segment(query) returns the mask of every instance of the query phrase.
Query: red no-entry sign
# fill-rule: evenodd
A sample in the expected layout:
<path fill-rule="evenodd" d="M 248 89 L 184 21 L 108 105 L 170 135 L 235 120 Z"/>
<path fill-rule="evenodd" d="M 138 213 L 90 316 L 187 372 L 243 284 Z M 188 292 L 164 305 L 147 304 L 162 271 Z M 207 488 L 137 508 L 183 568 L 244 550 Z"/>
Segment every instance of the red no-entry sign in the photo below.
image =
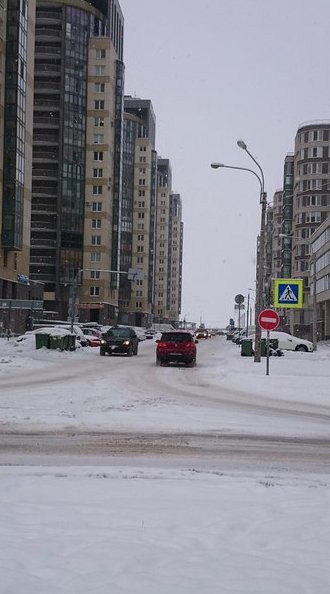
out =
<path fill-rule="evenodd" d="M 278 327 L 280 320 L 279 316 L 276 311 L 275 311 L 271 309 L 263 309 L 259 314 L 258 319 L 258 323 L 260 327 L 264 330 L 274 330 Z"/>

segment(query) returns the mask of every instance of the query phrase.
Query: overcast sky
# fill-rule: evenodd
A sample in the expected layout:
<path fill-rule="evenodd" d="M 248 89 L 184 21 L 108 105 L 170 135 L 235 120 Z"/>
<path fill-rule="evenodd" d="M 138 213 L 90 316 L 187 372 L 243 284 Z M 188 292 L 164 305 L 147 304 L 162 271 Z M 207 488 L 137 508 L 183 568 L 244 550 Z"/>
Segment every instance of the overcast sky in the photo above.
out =
<path fill-rule="evenodd" d="M 263 169 L 269 203 L 276 189 L 282 187 L 284 155 L 294 150 L 294 139 L 298 126 L 305 121 L 330 119 L 329 66 L 329 43 L 330 4 L 328 0 L 193 0 L 132 0 L 120 0 L 125 20 L 124 60 L 126 67 L 125 94 L 152 100 L 157 122 L 156 147 L 159 155 L 172 161 L 173 191 L 181 194 L 183 204 L 184 238 L 182 318 L 211 325 L 225 325 L 233 314 L 235 294 L 247 295 L 250 288 L 255 288 L 255 266 L 256 240 L 260 225 L 259 182 L 252 174 L 228 169 L 212 170 L 209 164 L 214 161 L 241 167 L 255 167 L 247 154 L 237 146 L 237 140 L 242 138 Z"/>

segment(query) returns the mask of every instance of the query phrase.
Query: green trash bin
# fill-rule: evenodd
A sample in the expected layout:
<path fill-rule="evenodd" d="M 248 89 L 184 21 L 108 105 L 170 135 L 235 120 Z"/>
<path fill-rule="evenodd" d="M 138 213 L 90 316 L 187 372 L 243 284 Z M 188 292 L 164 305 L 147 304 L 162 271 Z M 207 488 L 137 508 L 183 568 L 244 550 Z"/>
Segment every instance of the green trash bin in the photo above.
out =
<path fill-rule="evenodd" d="M 262 338 L 261 341 L 261 356 L 267 356 L 267 350 L 266 346 L 267 344 L 267 340 L 266 338 Z M 269 342 L 269 349 L 276 350 L 278 349 L 278 339 L 270 339 Z"/>
<path fill-rule="evenodd" d="M 66 336 L 62 336 L 50 335 L 49 338 L 49 348 L 55 350 L 59 349 L 60 350 L 65 350 Z"/>
<path fill-rule="evenodd" d="M 63 337 L 65 345 L 65 350 L 72 351 L 74 351 L 76 348 L 76 335 L 74 334 L 70 334 L 63 336 Z"/>
<path fill-rule="evenodd" d="M 36 349 L 39 349 L 44 347 L 49 348 L 49 341 L 50 337 L 49 334 L 43 333 L 37 333 L 36 335 L 35 333 L 36 345 Z"/>
<path fill-rule="evenodd" d="M 251 356 L 254 354 L 253 349 L 253 343 L 252 339 L 245 338 L 241 340 L 241 356 Z"/>
<path fill-rule="evenodd" d="M 270 339 L 270 348 L 274 350 L 277 350 L 279 347 L 279 341 L 276 337 L 275 339 Z"/>

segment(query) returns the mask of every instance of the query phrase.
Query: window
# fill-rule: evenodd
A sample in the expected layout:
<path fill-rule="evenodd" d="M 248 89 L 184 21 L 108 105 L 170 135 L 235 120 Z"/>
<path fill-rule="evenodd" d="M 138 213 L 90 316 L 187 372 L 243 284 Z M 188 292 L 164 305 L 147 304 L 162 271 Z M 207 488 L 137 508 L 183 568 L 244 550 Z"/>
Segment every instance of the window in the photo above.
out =
<path fill-rule="evenodd" d="M 106 56 L 106 50 L 104 49 L 96 49 L 96 59 L 104 59 Z"/>
<path fill-rule="evenodd" d="M 138 201 L 138 206 L 139 208 L 143 208 L 145 205 L 145 201 Z"/>
<path fill-rule="evenodd" d="M 140 178 L 139 181 L 139 185 L 145 185 L 145 180 L 146 182 L 145 178 Z"/>
<path fill-rule="evenodd" d="M 96 84 L 95 82 L 95 92 L 98 93 L 104 93 L 105 89 L 105 85 L 106 84 L 97 82 Z"/>
<path fill-rule="evenodd" d="M 99 296 L 100 294 L 100 288 L 96 286 L 91 286 L 90 289 L 90 296 Z"/>
<path fill-rule="evenodd" d="M 138 235 L 138 240 L 140 241 L 144 241 L 144 235 Z"/>
<path fill-rule="evenodd" d="M 103 192 L 103 186 L 99 185 L 94 185 L 93 188 L 93 195 L 101 195 Z"/>
<path fill-rule="evenodd" d="M 142 302 L 141 301 L 137 301 L 136 304 L 136 308 L 142 308 Z"/>
<path fill-rule="evenodd" d="M 94 126 L 97 127 L 103 127 L 104 125 L 104 118 L 102 117 L 95 117 L 94 120 Z"/>
<path fill-rule="evenodd" d="M 145 174 L 146 172 L 146 168 L 144 167 L 142 168 L 140 168 L 139 171 L 141 174 Z"/>
<path fill-rule="evenodd" d="M 100 279 L 100 270 L 92 270 L 90 274 L 90 278 L 93 279 Z"/>
<path fill-rule="evenodd" d="M 144 151 L 145 152 L 146 151 L 146 147 L 144 146 L 140 146 L 140 151 Z"/>
<path fill-rule="evenodd" d="M 100 262 L 101 260 L 101 253 L 99 252 L 91 252 L 91 262 Z"/>
<path fill-rule="evenodd" d="M 137 252 L 144 252 L 144 246 L 142 245 L 140 246 L 139 244 L 137 247 Z"/>
<path fill-rule="evenodd" d="M 98 212 L 102 211 L 102 202 L 93 202 L 92 205 L 92 211 L 94 212 Z"/>
<path fill-rule="evenodd" d="M 94 152 L 94 160 L 97 161 L 103 161 L 103 151 L 98 151 Z"/>
<path fill-rule="evenodd" d="M 145 196 L 145 190 L 139 190 L 139 193 L 138 193 L 140 197 L 143 196 Z"/>
<path fill-rule="evenodd" d="M 100 229 L 101 227 L 101 219 L 92 219 L 92 228 L 96 229 Z"/>
<path fill-rule="evenodd" d="M 94 144 L 103 144 L 104 142 L 104 135 L 102 134 L 94 134 Z"/>
<path fill-rule="evenodd" d="M 103 176 L 103 169 L 101 168 L 94 168 L 93 171 L 93 176 L 94 178 L 98 177 L 102 178 Z"/>
<path fill-rule="evenodd" d="M 99 235 L 92 235 L 92 245 L 101 245 L 101 236 Z"/>
<path fill-rule="evenodd" d="M 142 256 L 138 256 L 137 259 L 137 263 L 143 263 L 143 257 Z"/>
<path fill-rule="evenodd" d="M 95 75 L 98 76 L 104 76 L 105 74 L 105 66 L 101 66 L 97 65 L 96 67 L 95 65 Z"/>
<path fill-rule="evenodd" d="M 104 110 L 104 100 L 95 100 L 95 110 Z"/>

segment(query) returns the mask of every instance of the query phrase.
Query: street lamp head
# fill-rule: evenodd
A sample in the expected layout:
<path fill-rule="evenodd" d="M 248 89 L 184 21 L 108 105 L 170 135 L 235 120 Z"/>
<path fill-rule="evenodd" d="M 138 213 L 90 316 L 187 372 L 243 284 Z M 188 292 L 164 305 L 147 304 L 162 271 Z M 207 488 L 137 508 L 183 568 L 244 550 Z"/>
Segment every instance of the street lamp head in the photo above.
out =
<path fill-rule="evenodd" d="M 215 162 L 212 162 L 211 164 L 211 168 L 216 169 L 221 168 L 219 167 L 224 167 L 224 164 Z"/>
<path fill-rule="evenodd" d="M 247 150 L 247 146 L 245 142 L 241 139 L 237 141 L 237 145 L 244 150 Z"/>

